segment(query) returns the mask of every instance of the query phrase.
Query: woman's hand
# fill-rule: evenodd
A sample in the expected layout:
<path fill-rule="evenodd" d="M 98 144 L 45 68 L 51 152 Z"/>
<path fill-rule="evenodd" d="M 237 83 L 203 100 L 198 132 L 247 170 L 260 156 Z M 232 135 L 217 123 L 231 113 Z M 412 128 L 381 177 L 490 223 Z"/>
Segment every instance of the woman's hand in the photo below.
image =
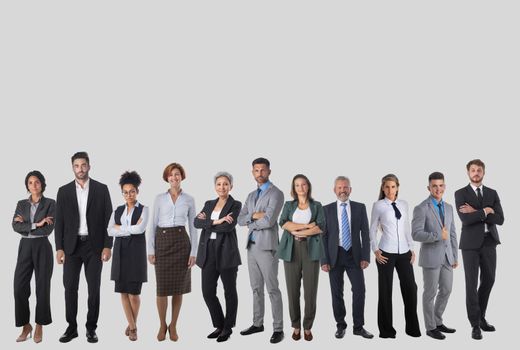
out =
<path fill-rule="evenodd" d="M 414 251 L 411 250 L 411 253 L 410 264 L 413 265 L 415 261 L 415 255 Z"/>
<path fill-rule="evenodd" d="M 388 257 L 383 256 L 382 251 L 378 249 L 378 250 L 375 251 L 376 261 L 380 264 L 386 264 L 388 261 Z"/>
<path fill-rule="evenodd" d="M 148 260 L 150 264 L 155 265 L 156 259 L 155 255 L 148 255 Z"/>
<path fill-rule="evenodd" d="M 196 257 L 194 256 L 190 256 L 188 260 L 188 268 L 192 268 L 195 264 L 196 260 Z"/>
<path fill-rule="evenodd" d="M 233 218 L 230 213 L 224 217 L 217 220 L 213 221 L 213 225 L 217 225 L 221 224 L 225 222 L 229 224 L 231 224 L 233 222 Z"/>
<path fill-rule="evenodd" d="M 24 221 L 23 217 L 21 215 L 17 215 L 14 220 L 14 222 L 18 222 L 23 223 Z"/>
<path fill-rule="evenodd" d="M 204 212 L 200 212 L 197 216 L 198 219 L 205 220 L 206 218 L 206 214 Z"/>

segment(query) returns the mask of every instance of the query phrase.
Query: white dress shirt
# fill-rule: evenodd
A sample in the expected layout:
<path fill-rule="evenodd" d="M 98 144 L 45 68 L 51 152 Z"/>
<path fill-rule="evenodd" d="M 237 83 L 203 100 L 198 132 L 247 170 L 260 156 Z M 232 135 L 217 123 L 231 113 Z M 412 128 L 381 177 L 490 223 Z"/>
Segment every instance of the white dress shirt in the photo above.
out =
<path fill-rule="evenodd" d="M 301 224 L 309 224 L 312 217 L 312 215 L 310 207 L 307 208 L 302 210 L 298 208 L 294 211 L 292 218 L 292 222 L 294 223 Z"/>
<path fill-rule="evenodd" d="M 211 215 L 211 220 L 213 221 L 218 220 L 221 212 L 221 210 L 219 211 L 213 211 Z M 216 239 L 216 232 L 211 232 L 210 239 Z"/>
<path fill-rule="evenodd" d="M 148 255 L 155 255 L 155 237 L 157 227 L 166 228 L 180 226 L 188 226 L 188 231 L 190 236 L 191 248 L 190 256 L 196 256 L 198 245 L 198 240 L 197 231 L 194 225 L 194 220 L 196 216 L 195 202 L 193 197 L 183 191 L 179 195 L 175 203 L 173 201 L 169 192 L 158 194 L 154 202 L 152 226 L 149 233 L 148 246 Z"/>
<path fill-rule="evenodd" d="M 127 204 L 120 218 L 121 224 L 120 228 L 115 228 L 115 209 L 112 215 L 108 227 L 108 235 L 115 237 L 126 237 L 132 235 L 144 234 L 148 221 L 149 211 L 148 207 L 144 206 L 140 218 L 142 222 L 135 225 L 131 225 L 131 221 L 135 208 L 141 205 L 137 202 L 129 213 Z"/>
<path fill-rule="evenodd" d="M 85 183 L 83 187 L 76 181 L 75 183 L 76 187 L 76 191 L 79 213 L 79 217 L 80 221 L 78 234 L 81 236 L 85 236 L 88 235 L 87 216 L 86 218 L 87 208 L 87 204 L 89 191 L 89 187 L 90 179 L 88 179 Z"/>
<path fill-rule="evenodd" d="M 339 200 L 337 200 L 337 213 L 338 221 L 339 233 L 339 237 L 338 246 L 342 248 L 342 238 L 343 234 L 342 229 L 342 214 L 343 208 L 341 205 L 342 203 L 346 203 L 346 209 L 348 216 L 348 220 L 350 229 L 352 230 L 351 219 L 351 209 L 350 200 L 345 201 L 347 202 L 342 202 Z"/>
<path fill-rule="evenodd" d="M 413 249 L 413 240 L 411 234 L 411 229 L 408 211 L 408 204 L 403 200 L 397 199 L 395 202 L 402 216 L 399 220 L 396 218 L 394 209 L 390 200 L 386 198 L 374 203 L 371 216 L 370 233 L 369 231 L 371 248 L 374 252 L 379 249 L 388 253 L 397 254 L 403 254 Z M 381 238 L 378 243 L 377 236 L 378 229 L 382 232 Z"/>

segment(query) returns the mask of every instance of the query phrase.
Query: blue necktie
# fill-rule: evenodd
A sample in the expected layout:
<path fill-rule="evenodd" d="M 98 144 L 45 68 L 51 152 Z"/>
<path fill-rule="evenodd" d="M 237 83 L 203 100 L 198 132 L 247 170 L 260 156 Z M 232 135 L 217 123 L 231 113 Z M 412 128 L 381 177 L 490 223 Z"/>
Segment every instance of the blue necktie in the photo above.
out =
<path fill-rule="evenodd" d="M 347 204 L 345 203 L 341 203 L 342 209 L 341 217 L 342 229 L 342 240 L 341 244 L 344 249 L 348 251 L 350 249 L 351 245 L 351 236 L 349 223 L 348 214 L 346 208 Z"/>

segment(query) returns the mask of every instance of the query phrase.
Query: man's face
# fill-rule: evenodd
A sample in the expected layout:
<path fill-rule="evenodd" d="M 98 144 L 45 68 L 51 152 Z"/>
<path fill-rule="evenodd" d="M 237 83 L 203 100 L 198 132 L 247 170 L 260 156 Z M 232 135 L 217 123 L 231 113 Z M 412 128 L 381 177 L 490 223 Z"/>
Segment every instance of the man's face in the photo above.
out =
<path fill-rule="evenodd" d="M 267 166 L 266 164 L 255 164 L 252 169 L 252 173 L 256 181 L 259 185 L 261 185 L 265 183 L 269 180 L 269 176 L 271 172 L 271 171 Z"/>
<path fill-rule="evenodd" d="M 348 200 L 352 189 L 348 180 L 339 180 L 335 182 L 334 193 L 336 194 L 338 201 L 339 199 L 342 203 Z"/>
<path fill-rule="evenodd" d="M 439 201 L 441 200 L 445 190 L 445 185 L 444 180 L 440 179 L 434 179 L 429 182 L 428 190 L 429 190 L 432 197 Z"/>
<path fill-rule="evenodd" d="M 86 159 L 78 158 L 73 161 L 72 166 L 74 174 L 76 179 L 80 181 L 84 181 L 88 179 L 89 169 L 90 171 L 90 166 L 87 162 Z"/>
<path fill-rule="evenodd" d="M 468 170 L 468 174 L 469 178 L 472 183 L 480 184 L 482 181 L 485 173 L 484 169 L 480 166 L 472 164 Z"/>

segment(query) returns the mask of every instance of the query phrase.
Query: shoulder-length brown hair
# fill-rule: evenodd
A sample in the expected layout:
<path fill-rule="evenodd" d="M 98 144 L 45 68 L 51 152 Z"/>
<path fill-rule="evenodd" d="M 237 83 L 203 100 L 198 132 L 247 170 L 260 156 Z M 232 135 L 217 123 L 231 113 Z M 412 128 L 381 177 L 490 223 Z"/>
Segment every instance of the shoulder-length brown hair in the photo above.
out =
<path fill-rule="evenodd" d="M 166 166 L 163 172 L 163 180 L 166 182 L 168 182 L 168 178 L 173 170 L 176 169 L 178 169 L 181 175 L 181 178 L 183 181 L 186 177 L 184 168 L 179 164 L 177 163 L 170 163 L 170 164 Z"/>
<path fill-rule="evenodd" d="M 308 187 L 307 198 L 305 198 L 309 201 L 313 201 L 312 194 L 312 186 L 309 180 L 305 175 L 301 174 L 298 174 L 293 177 L 292 181 L 291 190 L 291 195 L 294 201 L 298 201 L 298 196 L 295 189 L 295 181 L 298 179 L 302 179 L 307 182 Z"/>

